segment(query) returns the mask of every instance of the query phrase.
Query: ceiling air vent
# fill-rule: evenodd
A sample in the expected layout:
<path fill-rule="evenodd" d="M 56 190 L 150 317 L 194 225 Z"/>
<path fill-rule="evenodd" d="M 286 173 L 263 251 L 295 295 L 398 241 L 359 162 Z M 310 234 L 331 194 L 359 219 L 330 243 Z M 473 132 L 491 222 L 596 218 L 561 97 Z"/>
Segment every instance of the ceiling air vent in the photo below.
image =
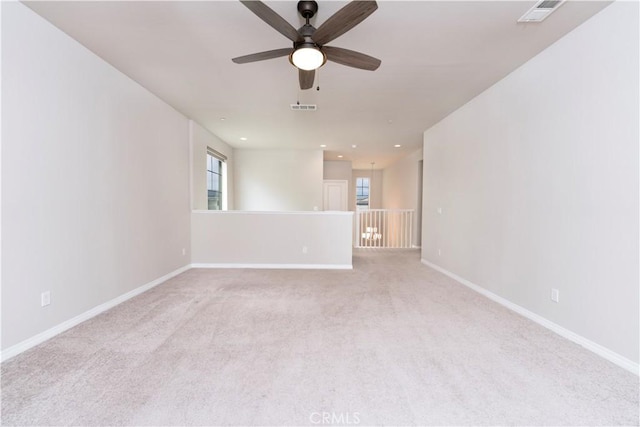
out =
<path fill-rule="evenodd" d="M 518 19 L 518 22 L 530 23 L 535 22 L 540 22 L 547 18 L 550 14 L 558 8 L 566 0 L 544 0 L 540 1 L 530 9 L 524 15 Z"/>
<path fill-rule="evenodd" d="M 291 110 L 298 111 L 314 111 L 318 108 L 316 104 L 290 104 L 291 108 Z"/>

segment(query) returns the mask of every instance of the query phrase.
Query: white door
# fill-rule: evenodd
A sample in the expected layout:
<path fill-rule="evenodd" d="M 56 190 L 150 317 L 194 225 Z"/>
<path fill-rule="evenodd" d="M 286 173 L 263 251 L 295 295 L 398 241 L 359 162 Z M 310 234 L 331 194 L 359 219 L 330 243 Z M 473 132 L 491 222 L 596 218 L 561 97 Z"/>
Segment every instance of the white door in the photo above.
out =
<path fill-rule="evenodd" d="M 328 211 L 348 211 L 348 180 L 325 180 L 323 183 L 323 210 Z"/>

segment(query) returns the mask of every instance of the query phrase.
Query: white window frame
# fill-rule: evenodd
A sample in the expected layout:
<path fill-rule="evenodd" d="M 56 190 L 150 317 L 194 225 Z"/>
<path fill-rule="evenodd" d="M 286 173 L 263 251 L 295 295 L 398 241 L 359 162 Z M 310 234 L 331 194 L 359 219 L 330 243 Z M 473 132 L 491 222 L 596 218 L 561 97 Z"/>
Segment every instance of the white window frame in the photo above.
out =
<path fill-rule="evenodd" d="M 219 210 L 228 210 L 227 203 L 227 166 L 226 162 L 227 158 L 225 155 L 210 147 L 207 147 L 207 161 L 206 170 L 207 178 L 206 176 L 207 188 L 207 209 L 209 209 L 209 175 L 208 160 L 209 156 L 210 156 L 219 161 L 220 161 L 221 167 L 219 175 L 220 176 L 219 185 L 219 189 L 221 201 Z M 217 210 L 219 209 L 210 209 L 213 210 Z"/>
<path fill-rule="evenodd" d="M 370 206 L 371 196 L 371 181 L 370 177 L 357 177 L 355 181 L 355 191 L 356 199 L 355 203 L 356 207 L 356 211 L 369 210 L 371 205 Z M 366 188 L 368 189 L 367 201 L 367 205 L 358 205 L 358 191 L 359 187 L 358 184 L 358 180 L 366 180 L 367 184 Z M 365 188 L 363 185 L 362 188 Z"/>

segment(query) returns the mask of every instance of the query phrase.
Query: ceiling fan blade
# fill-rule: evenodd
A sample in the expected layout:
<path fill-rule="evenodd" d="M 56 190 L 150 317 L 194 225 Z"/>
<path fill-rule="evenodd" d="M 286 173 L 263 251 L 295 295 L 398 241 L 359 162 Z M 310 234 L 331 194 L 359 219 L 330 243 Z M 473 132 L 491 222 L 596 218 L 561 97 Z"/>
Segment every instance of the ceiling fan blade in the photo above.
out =
<path fill-rule="evenodd" d="M 299 69 L 299 77 L 300 89 L 304 90 L 306 89 L 310 89 L 313 85 L 315 78 L 315 70 L 306 71 L 306 70 Z"/>
<path fill-rule="evenodd" d="M 335 39 L 360 23 L 375 11 L 378 7 L 376 1 L 352 1 L 334 14 L 317 29 L 313 35 L 312 38 L 315 43 L 321 46 Z"/>
<path fill-rule="evenodd" d="M 376 70 L 381 65 L 381 60 L 362 53 L 337 47 L 325 46 L 321 49 L 325 54 L 328 60 L 347 66 L 372 71 Z"/>
<path fill-rule="evenodd" d="M 234 58 L 232 60 L 234 63 L 241 64 L 259 61 L 280 57 L 289 55 L 293 49 L 291 48 L 283 48 L 279 49 L 261 52 L 243 56 Z"/>
<path fill-rule="evenodd" d="M 303 38 L 296 29 L 283 18 L 261 1 L 253 0 L 240 0 L 242 4 L 250 10 L 266 23 L 289 39 L 294 42 L 299 42 L 303 41 Z"/>

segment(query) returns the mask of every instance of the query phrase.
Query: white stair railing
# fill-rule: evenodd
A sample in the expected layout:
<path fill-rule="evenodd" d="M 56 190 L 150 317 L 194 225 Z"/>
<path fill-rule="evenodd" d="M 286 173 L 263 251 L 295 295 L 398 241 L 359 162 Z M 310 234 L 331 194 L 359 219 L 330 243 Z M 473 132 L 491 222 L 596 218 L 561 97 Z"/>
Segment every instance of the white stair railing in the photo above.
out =
<path fill-rule="evenodd" d="M 409 209 L 369 209 L 355 212 L 355 227 L 354 246 L 360 248 L 412 248 L 413 218 L 414 211 Z"/>

